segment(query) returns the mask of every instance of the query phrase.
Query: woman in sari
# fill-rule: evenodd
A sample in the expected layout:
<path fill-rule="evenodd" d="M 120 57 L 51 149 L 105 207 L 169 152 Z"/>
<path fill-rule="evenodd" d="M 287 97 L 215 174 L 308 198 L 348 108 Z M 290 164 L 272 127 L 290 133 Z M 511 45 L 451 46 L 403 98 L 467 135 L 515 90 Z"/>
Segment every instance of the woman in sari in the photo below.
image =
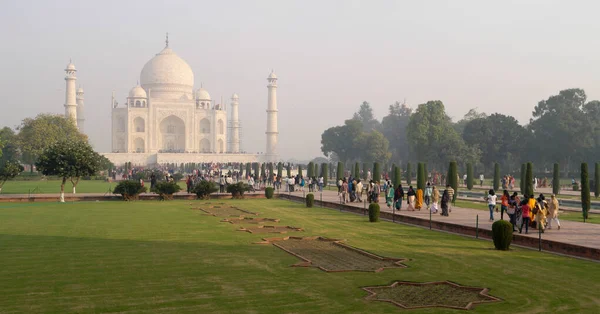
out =
<path fill-rule="evenodd" d="M 430 209 L 432 213 L 437 213 L 438 211 L 438 204 L 440 197 L 439 191 L 434 185 L 432 188 L 432 197 L 431 199 L 432 201 Z"/>
<path fill-rule="evenodd" d="M 444 216 L 449 216 L 448 212 L 449 204 L 451 200 L 447 189 L 445 190 L 444 190 L 441 201 L 441 205 L 442 211 L 441 215 Z"/>
<path fill-rule="evenodd" d="M 404 196 L 404 192 L 401 184 L 399 184 L 394 193 L 394 200 L 396 209 L 399 210 L 401 209 L 401 204 L 403 200 Z"/>
<path fill-rule="evenodd" d="M 390 183 L 392 182 L 388 182 L 388 186 L 386 194 L 386 203 L 389 209 L 392 205 L 393 207 L 394 201 L 394 196 L 395 196 L 394 192 L 395 192 L 392 184 Z"/>

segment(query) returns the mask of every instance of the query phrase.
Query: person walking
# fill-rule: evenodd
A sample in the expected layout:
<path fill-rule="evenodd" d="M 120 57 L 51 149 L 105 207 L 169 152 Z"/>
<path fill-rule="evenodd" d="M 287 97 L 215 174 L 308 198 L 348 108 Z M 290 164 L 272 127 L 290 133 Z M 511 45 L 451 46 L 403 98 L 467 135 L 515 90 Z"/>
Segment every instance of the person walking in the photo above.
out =
<path fill-rule="evenodd" d="M 487 203 L 488 201 L 488 206 L 490 214 L 490 221 L 494 221 L 493 213 L 496 206 L 497 197 L 493 189 L 490 189 L 486 198 Z"/>
<path fill-rule="evenodd" d="M 537 228 L 543 233 L 545 232 L 545 227 L 547 214 L 548 204 L 543 194 L 540 194 L 537 200 L 536 206 L 537 212 L 535 215 L 536 223 Z"/>
<path fill-rule="evenodd" d="M 391 184 L 391 182 L 389 182 L 389 183 L 386 194 L 386 203 L 389 209 L 390 208 L 394 205 L 395 192 L 393 187 Z"/>
<path fill-rule="evenodd" d="M 430 183 L 431 182 L 427 182 L 424 193 L 424 201 L 427 207 L 428 210 L 430 205 L 432 193 L 432 187 Z"/>
<path fill-rule="evenodd" d="M 407 205 L 407 210 L 411 211 L 415 211 L 415 205 L 416 193 L 411 185 L 409 188 L 407 194 L 407 201 L 408 207 Z"/>
<path fill-rule="evenodd" d="M 359 179 L 357 179 L 357 184 L 356 182 L 355 190 L 357 202 L 362 202 L 362 194 L 363 184 L 361 180 Z"/>
<path fill-rule="evenodd" d="M 482 172 L 479 177 L 480 179 L 480 187 L 484 186 L 483 185 L 484 179 L 484 175 Z"/>
<path fill-rule="evenodd" d="M 523 226 L 525 226 L 526 232 L 524 233 L 528 234 L 528 227 L 530 223 L 531 215 L 531 209 L 529 206 L 528 201 L 524 199 L 521 203 L 522 219 L 521 225 L 520 225 L 519 229 L 519 233 L 522 233 Z"/>
<path fill-rule="evenodd" d="M 451 201 L 451 197 L 449 196 L 449 192 L 447 188 L 446 190 L 444 190 L 441 201 L 441 205 L 442 211 L 440 214 L 440 215 L 445 216 L 449 216 L 449 205 Z"/>
<path fill-rule="evenodd" d="M 451 212 L 452 208 L 452 203 L 455 192 L 453 188 L 448 184 L 446 187 L 446 189 L 448 192 L 450 199 L 450 200 L 448 204 L 448 211 Z"/>
<path fill-rule="evenodd" d="M 508 190 L 504 189 L 503 194 L 501 197 L 501 220 L 503 220 L 503 216 L 504 212 L 507 212 L 509 204 L 510 198 L 510 194 L 509 196 Z"/>
<path fill-rule="evenodd" d="M 341 187 L 341 191 L 340 195 L 341 199 L 341 203 L 345 204 L 347 202 L 348 194 L 348 184 L 346 181 L 346 179 L 343 179 L 342 182 Z"/>
<path fill-rule="evenodd" d="M 521 217 L 522 216 L 517 216 L 521 214 L 519 207 L 520 200 L 518 196 L 517 192 L 514 192 L 509 201 L 509 206 L 507 210 L 507 214 L 509 215 L 510 221 L 513 227 L 513 232 L 516 231 L 516 227 L 518 226 L 517 221 L 517 217 L 519 217 L 519 221 Z"/>
<path fill-rule="evenodd" d="M 560 222 L 558 218 L 559 203 L 557 198 L 556 198 L 555 194 L 551 194 L 551 202 L 549 203 L 548 212 L 547 223 L 547 227 L 548 229 L 552 229 L 552 221 L 555 221 L 557 225 L 559 230 L 561 229 Z"/>
<path fill-rule="evenodd" d="M 401 205 L 404 197 L 404 192 L 401 184 L 399 184 L 394 193 L 394 199 L 395 207 L 398 211 L 399 210 L 401 209 Z"/>
<path fill-rule="evenodd" d="M 440 197 L 439 191 L 434 185 L 432 188 L 432 194 L 431 201 L 432 201 L 430 209 L 432 213 L 437 213 L 438 211 L 438 204 Z"/>

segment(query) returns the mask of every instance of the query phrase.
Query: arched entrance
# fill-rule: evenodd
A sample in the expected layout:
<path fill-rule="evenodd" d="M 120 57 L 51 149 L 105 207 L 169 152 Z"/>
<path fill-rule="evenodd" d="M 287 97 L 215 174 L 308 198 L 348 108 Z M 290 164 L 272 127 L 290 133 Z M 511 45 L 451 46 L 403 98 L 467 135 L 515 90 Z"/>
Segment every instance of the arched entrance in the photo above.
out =
<path fill-rule="evenodd" d="M 141 138 L 136 138 L 134 141 L 134 148 L 135 152 L 140 153 L 144 153 L 145 151 L 145 141 Z"/>
<path fill-rule="evenodd" d="M 145 132 L 145 123 L 144 119 L 140 117 L 136 117 L 133 121 L 134 127 L 134 132 Z"/>
<path fill-rule="evenodd" d="M 200 152 L 203 153 L 207 153 L 211 152 L 210 142 L 209 140 L 205 138 L 200 141 Z"/>
<path fill-rule="evenodd" d="M 224 153 L 224 143 L 222 139 L 219 139 L 217 143 L 218 143 L 218 153 Z"/>
<path fill-rule="evenodd" d="M 160 133 L 159 140 L 159 146 L 162 151 L 167 152 L 185 152 L 185 124 L 183 120 L 173 115 L 167 117 L 160 122 L 159 129 Z"/>

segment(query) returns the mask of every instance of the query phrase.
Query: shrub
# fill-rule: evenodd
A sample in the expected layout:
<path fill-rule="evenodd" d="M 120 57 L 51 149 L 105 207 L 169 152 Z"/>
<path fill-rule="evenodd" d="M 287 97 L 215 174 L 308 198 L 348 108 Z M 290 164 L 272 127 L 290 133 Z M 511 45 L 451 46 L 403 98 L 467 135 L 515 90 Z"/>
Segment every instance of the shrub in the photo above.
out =
<path fill-rule="evenodd" d="M 192 193 L 196 194 L 198 199 L 208 199 L 210 198 L 210 194 L 217 192 L 219 188 L 217 186 L 215 182 L 203 180 L 197 184 L 193 187 L 192 192 Z"/>
<path fill-rule="evenodd" d="M 310 193 L 305 196 L 306 207 L 312 208 L 314 204 L 314 195 L 312 193 Z"/>
<path fill-rule="evenodd" d="M 588 173 L 588 167 L 587 163 L 581 163 L 581 198 L 582 212 L 584 220 L 589 218 L 588 214 L 590 207 L 590 187 Z"/>
<path fill-rule="evenodd" d="M 494 222 L 492 226 L 492 234 L 494 245 L 497 250 L 508 250 L 512 239 L 513 226 L 510 222 L 503 220 L 499 220 Z"/>
<path fill-rule="evenodd" d="M 239 182 L 237 183 L 228 185 L 227 188 L 227 192 L 232 194 L 232 198 L 240 199 L 244 198 L 244 193 L 250 191 L 250 186 L 247 184 L 243 182 Z"/>
<path fill-rule="evenodd" d="M 274 194 L 274 188 L 272 187 L 266 187 L 265 190 L 265 195 L 267 199 L 272 199 Z"/>
<path fill-rule="evenodd" d="M 146 192 L 147 188 L 141 185 L 139 181 L 130 180 L 126 180 L 121 182 L 114 188 L 113 194 L 118 194 L 122 195 L 123 199 L 126 201 L 136 200 L 139 198 L 139 194 Z"/>
<path fill-rule="evenodd" d="M 174 173 L 172 176 L 174 182 L 178 182 L 183 179 L 184 175 L 183 174 L 178 172 L 179 173 Z"/>
<path fill-rule="evenodd" d="M 162 200 L 172 200 L 173 198 L 173 194 L 178 192 L 182 189 L 181 188 L 176 182 L 170 182 L 160 181 L 162 182 L 157 182 L 154 186 L 151 191 L 152 192 L 159 194 L 159 199 Z"/>
<path fill-rule="evenodd" d="M 379 220 L 380 212 L 380 208 L 379 204 L 373 203 L 372 202 L 369 206 L 368 210 L 369 212 L 369 221 L 372 222 L 378 222 Z"/>

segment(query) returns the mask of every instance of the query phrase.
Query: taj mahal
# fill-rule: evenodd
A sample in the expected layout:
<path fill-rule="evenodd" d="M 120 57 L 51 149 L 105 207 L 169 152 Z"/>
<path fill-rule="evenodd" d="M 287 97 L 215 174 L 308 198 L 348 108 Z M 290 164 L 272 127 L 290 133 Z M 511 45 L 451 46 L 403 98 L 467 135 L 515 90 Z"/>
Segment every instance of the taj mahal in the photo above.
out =
<path fill-rule="evenodd" d="M 167 34 L 165 48 L 146 63 L 141 71 L 139 83 L 131 89 L 123 104 L 118 104 L 113 91 L 111 107 L 112 152 L 103 154 L 116 165 L 121 165 L 127 162 L 140 166 L 169 163 L 210 162 L 274 162 L 279 161 L 277 146 L 278 134 L 277 115 L 277 77 L 273 71 L 267 76 L 267 87 L 268 93 L 266 110 L 267 118 L 265 154 L 254 154 L 246 153 L 241 150 L 241 126 L 238 110 L 241 98 L 233 92 L 228 106 L 224 101 L 218 102 L 212 99 L 208 91 L 202 87 L 194 91 L 194 74 L 190 66 L 170 48 Z M 66 92 L 65 113 L 83 132 L 85 120 L 84 115 L 83 88 L 76 88 L 76 68 L 71 61 L 65 69 Z"/>

